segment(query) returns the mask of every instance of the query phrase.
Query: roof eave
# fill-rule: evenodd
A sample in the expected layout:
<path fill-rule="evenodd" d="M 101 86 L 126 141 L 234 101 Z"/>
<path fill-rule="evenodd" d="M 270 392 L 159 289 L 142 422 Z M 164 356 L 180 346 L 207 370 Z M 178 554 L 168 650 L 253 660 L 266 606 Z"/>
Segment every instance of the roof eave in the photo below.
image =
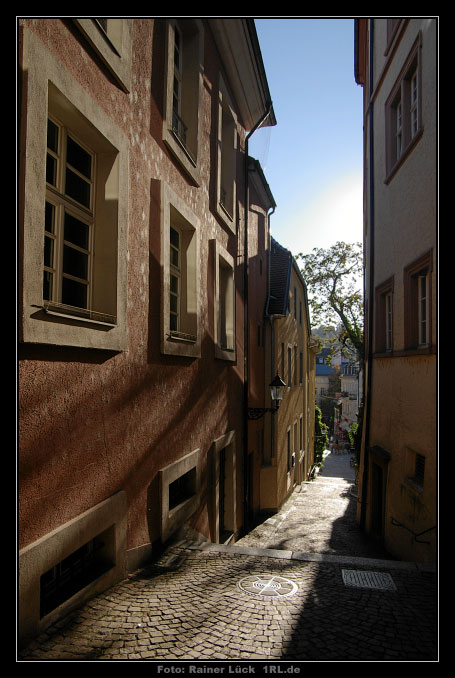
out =
<path fill-rule="evenodd" d="M 246 130 L 250 131 L 267 112 L 270 107 L 270 111 L 262 126 L 276 126 L 276 121 L 257 35 L 254 19 L 248 18 L 210 18 L 208 21 L 214 37 L 240 112 L 241 117 Z"/>

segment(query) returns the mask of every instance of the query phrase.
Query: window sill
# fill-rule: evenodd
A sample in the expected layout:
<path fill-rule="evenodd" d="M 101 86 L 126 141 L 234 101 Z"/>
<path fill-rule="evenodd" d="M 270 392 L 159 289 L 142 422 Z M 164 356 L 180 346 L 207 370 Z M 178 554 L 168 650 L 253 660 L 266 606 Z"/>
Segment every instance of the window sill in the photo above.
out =
<path fill-rule="evenodd" d="M 236 350 L 234 349 L 223 348 L 216 344 L 215 349 L 215 358 L 218 359 L 232 362 L 236 362 Z"/>
<path fill-rule="evenodd" d="M 180 342 L 190 344 L 195 344 L 197 340 L 196 336 L 188 334 L 181 332 L 171 332 L 168 336 L 168 340 L 171 341 Z"/>
<path fill-rule="evenodd" d="M 41 309 L 48 315 L 84 322 L 96 325 L 101 325 L 109 327 L 116 327 L 116 317 L 111 315 L 89 310 L 81 309 L 61 304 L 45 302 Z"/>

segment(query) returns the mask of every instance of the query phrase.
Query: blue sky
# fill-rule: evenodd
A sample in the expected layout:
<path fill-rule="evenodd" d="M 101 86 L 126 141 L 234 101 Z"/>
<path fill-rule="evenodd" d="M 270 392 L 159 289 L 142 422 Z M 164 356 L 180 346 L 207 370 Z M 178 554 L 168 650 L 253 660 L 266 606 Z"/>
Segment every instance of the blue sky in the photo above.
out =
<path fill-rule="evenodd" d="M 272 236 L 295 255 L 300 252 L 309 253 L 315 247 L 327 248 L 339 241 L 362 242 L 362 187 L 363 155 L 362 88 L 356 84 L 354 76 L 354 20 L 326 18 L 256 18 L 255 22 L 277 122 L 275 127 L 258 129 L 249 140 L 249 154 L 260 161 L 278 208 L 271 218 Z"/>

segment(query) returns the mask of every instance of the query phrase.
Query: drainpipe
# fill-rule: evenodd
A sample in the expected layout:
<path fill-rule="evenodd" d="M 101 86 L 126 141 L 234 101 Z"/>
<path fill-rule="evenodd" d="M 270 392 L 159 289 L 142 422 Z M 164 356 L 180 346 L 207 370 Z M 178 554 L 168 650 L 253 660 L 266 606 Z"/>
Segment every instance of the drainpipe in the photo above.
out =
<path fill-rule="evenodd" d="M 267 214 L 267 252 L 268 258 L 267 281 L 267 292 L 265 316 L 269 318 L 270 326 L 270 348 L 271 354 L 270 358 L 271 364 L 271 368 L 270 379 L 273 380 L 275 373 L 275 363 L 274 359 L 275 353 L 275 343 L 274 318 L 269 316 L 268 310 L 269 310 L 270 291 L 271 287 L 270 279 L 271 259 L 271 217 L 274 213 L 276 208 L 274 205 L 272 211 Z M 273 459 L 275 452 L 274 440 L 275 438 L 275 419 L 273 415 L 270 419 L 271 424 L 270 441 L 270 455 Z"/>
<path fill-rule="evenodd" d="M 369 23 L 369 142 L 369 223 L 370 245 L 369 261 L 370 265 L 368 311 L 368 370 L 364 393 L 365 413 L 364 462 L 362 481 L 362 491 L 360 521 L 360 525 L 364 530 L 366 521 L 367 491 L 369 472 L 369 459 L 371 404 L 373 357 L 374 281 L 374 124 L 374 104 L 372 99 L 373 87 L 373 54 L 374 20 L 370 18 Z"/>
<path fill-rule="evenodd" d="M 249 362 L 249 342 L 248 309 L 248 228 L 249 194 L 248 163 L 248 150 L 249 140 L 255 131 L 259 128 L 269 115 L 272 108 L 271 100 L 267 105 L 266 112 L 253 127 L 248 133 L 245 138 L 244 163 L 244 275 L 244 414 L 243 418 L 244 456 L 244 486 L 243 490 L 244 512 L 244 531 L 248 527 L 249 519 L 248 513 L 249 495 L 248 441 L 248 394 L 249 382 L 248 378 Z"/>

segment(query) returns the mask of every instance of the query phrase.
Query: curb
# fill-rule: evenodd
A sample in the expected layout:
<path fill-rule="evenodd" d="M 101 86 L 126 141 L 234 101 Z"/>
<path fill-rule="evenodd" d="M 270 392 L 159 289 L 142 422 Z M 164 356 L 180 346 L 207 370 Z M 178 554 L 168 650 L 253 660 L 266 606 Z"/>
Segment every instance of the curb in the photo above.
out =
<path fill-rule="evenodd" d="M 292 560 L 347 565 L 355 565 L 365 567 L 385 568 L 390 569 L 427 572 L 436 573 L 436 566 L 432 564 L 377 559 L 360 557 L 325 554 L 309 553 L 285 550 L 259 548 L 242 546 L 215 544 L 208 542 L 191 542 L 184 545 L 184 547 L 190 550 L 207 551 L 218 553 L 225 553 L 229 554 Z"/>

